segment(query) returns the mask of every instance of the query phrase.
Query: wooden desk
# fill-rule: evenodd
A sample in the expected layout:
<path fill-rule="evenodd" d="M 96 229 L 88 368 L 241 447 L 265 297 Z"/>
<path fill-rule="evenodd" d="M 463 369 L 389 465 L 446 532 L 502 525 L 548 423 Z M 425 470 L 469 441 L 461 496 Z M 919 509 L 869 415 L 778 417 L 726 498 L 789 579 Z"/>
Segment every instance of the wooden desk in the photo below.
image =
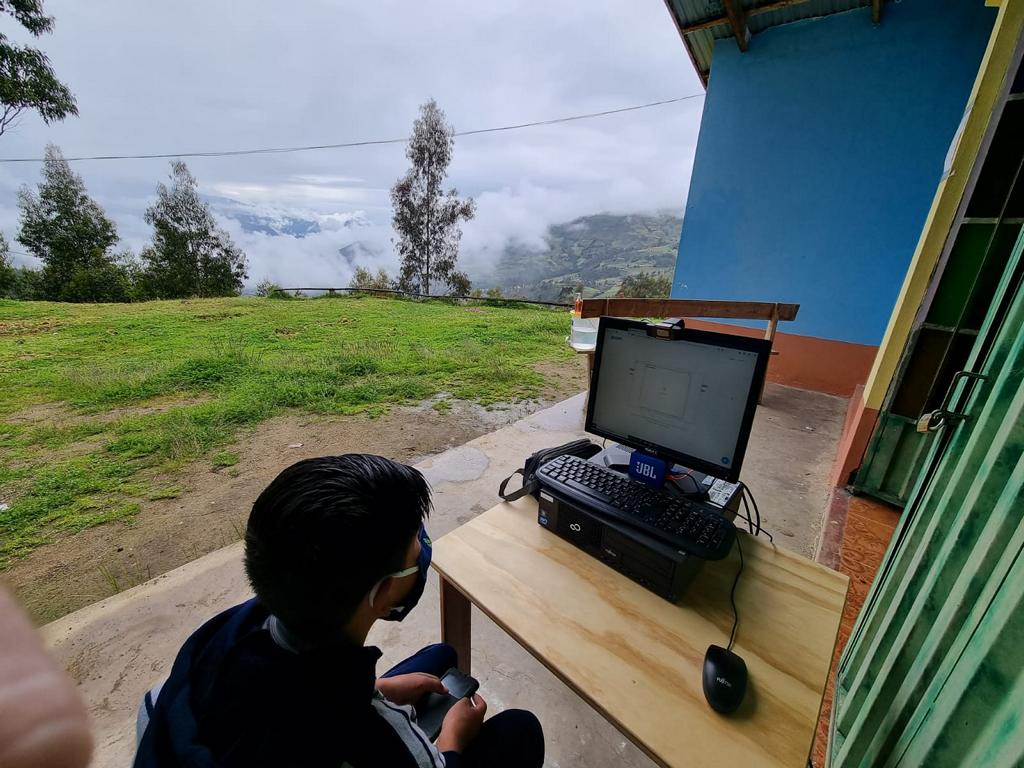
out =
<path fill-rule="evenodd" d="M 498 505 L 434 542 L 433 564 L 441 576 L 442 634 L 456 649 L 466 672 L 470 657 L 470 603 L 479 608 L 658 763 L 668 766 L 788 766 L 806 768 L 848 586 L 848 577 L 743 533 L 745 564 L 736 595 L 740 619 L 735 649 L 748 664 L 750 683 L 739 712 L 723 717 L 709 708 L 702 694 L 702 663 L 708 644 L 726 645 L 733 618 L 728 595 L 739 563 L 735 548 L 728 559 L 708 563 L 678 605 L 672 605 L 537 525 L 534 499 Z"/>

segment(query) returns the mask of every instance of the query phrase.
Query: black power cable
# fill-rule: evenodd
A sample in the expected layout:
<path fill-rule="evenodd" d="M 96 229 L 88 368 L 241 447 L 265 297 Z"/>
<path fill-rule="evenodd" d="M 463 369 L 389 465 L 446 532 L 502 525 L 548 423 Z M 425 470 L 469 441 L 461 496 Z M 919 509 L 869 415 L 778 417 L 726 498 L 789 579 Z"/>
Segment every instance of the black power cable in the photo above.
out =
<path fill-rule="evenodd" d="M 751 535 L 758 536 L 763 532 L 774 547 L 774 540 L 773 535 L 762 527 L 760 513 L 756 500 L 748 487 L 741 482 L 737 484 L 741 492 L 741 500 L 747 515 L 737 514 L 741 519 L 746 520 Z M 734 645 L 739 621 L 739 615 L 735 597 L 737 586 L 744 567 L 744 561 L 739 532 L 735 537 L 735 542 L 740 561 L 739 567 L 734 578 L 730 594 L 730 600 L 734 616 L 734 620 L 730 634 L 727 650 L 731 651 Z M 752 504 L 754 512 L 752 517 L 750 511 Z"/>
<path fill-rule="evenodd" d="M 736 588 L 744 567 L 744 560 L 739 536 L 737 534 L 735 541 L 740 560 L 740 564 L 733 582 L 732 588 L 730 594 L 730 599 L 734 615 L 734 620 L 727 649 L 731 651 L 733 647 L 738 626 L 739 617 L 735 597 Z"/>
<path fill-rule="evenodd" d="M 748 524 L 748 528 L 753 535 L 757 536 L 763 533 L 767 536 L 770 542 L 774 545 L 774 538 L 772 534 L 762 527 L 760 511 L 756 501 L 748 486 L 740 481 L 737 485 L 741 488 L 741 499 L 747 512 L 746 516 L 738 515 L 741 519 L 745 519 Z M 748 497 L 750 503 L 753 507 L 754 513 L 752 518 L 750 512 L 750 507 L 747 502 Z"/>

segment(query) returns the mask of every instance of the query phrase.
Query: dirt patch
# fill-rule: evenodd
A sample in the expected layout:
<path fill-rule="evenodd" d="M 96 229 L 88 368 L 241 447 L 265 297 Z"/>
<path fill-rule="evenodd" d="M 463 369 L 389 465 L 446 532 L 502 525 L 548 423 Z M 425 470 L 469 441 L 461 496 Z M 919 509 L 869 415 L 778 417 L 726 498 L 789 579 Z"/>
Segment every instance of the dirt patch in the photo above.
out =
<path fill-rule="evenodd" d="M 122 418 L 160 413 L 174 408 L 190 406 L 202 403 L 210 399 L 208 395 L 198 396 L 179 394 L 152 398 L 136 405 L 108 409 L 98 413 L 83 413 L 72 410 L 62 403 L 42 403 L 30 406 L 6 417 L 4 421 L 11 424 L 26 426 L 73 426 L 85 423 L 106 423 L 116 421 Z"/>
<path fill-rule="evenodd" d="M 587 388 L 587 372 L 586 355 L 578 354 L 566 361 L 544 361 L 533 365 L 533 370 L 545 377 L 545 397 L 554 400 L 560 400 L 577 393 Z"/>
<path fill-rule="evenodd" d="M 157 495 L 173 496 L 145 501 L 133 524 L 111 523 L 69 535 L 36 550 L 1 574 L 36 621 L 41 624 L 149 579 L 239 539 L 253 500 L 280 470 L 301 459 L 319 455 L 370 451 L 409 463 L 461 444 L 505 425 L 582 389 L 585 369 L 580 360 L 555 365 L 558 376 L 549 376 L 543 399 L 487 407 L 439 396 L 417 406 L 396 408 L 376 420 L 363 416 L 327 418 L 291 414 L 266 421 L 226 449 L 239 458 L 232 466 L 216 468 L 210 458 L 193 464 L 173 476 L 156 479 Z"/>
<path fill-rule="evenodd" d="M 21 336 L 36 333 L 53 332 L 67 324 L 61 320 L 53 318 L 41 318 L 39 319 L 34 319 L 14 321 L 0 321 L 0 336 Z"/>

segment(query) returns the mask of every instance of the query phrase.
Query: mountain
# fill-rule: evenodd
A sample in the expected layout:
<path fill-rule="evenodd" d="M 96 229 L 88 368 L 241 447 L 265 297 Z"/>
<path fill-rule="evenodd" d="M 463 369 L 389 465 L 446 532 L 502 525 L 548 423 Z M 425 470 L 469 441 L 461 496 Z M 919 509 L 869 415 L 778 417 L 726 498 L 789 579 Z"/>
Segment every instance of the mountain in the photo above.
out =
<path fill-rule="evenodd" d="M 267 206 L 259 206 L 223 197 L 206 197 L 216 213 L 239 222 L 244 232 L 291 236 L 300 238 L 322 231 L 319 222 L 311 215 L 298 215 L 292 212 Z"/>
<path fill-rule="evenodd" d="M 599 214 L 582 217 L 567 223 L 551 226 L 546 235 L 544 248 L 537 250 L 515 242 L 507 246 L 490 274 L 473 275 L 475 285 L 500 287 L 505 294 L 543 300 L 566 299 L 579 290 L 586 297 L 614 295 L 624 277 L 641 272 L 649 272 L 671 277 L 674 270 L 682 219 L 672 214 Z"/>
<path fill-rule="evenodd" d="M 366 266 L 381 259 L 383 252 L 369 244 L 361 241 L 355 241 L 338 249 L 338 253 L 349 267 L 354 268 L 357 266 Z"/>

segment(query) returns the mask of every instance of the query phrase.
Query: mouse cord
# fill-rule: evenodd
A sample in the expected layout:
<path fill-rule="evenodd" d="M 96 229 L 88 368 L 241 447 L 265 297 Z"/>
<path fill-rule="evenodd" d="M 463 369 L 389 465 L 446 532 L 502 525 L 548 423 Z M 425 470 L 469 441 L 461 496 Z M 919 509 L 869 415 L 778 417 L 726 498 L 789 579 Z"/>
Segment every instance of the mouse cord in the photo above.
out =
<path fill-rule="evenodd" d="M 743 570 L 744 564 L 742 549 L 740 542 L 740 537 L 738 533 L 735 538 L 736 547 L 739 554 L 740 564 L 735 577 L 730 594 L 730 599 L 734 615 L 734 620 L 727 649 L 731 651 L 734 645 L 739 619 L 738 610 L 735 599 L 735 594 L 738 582 Z"/>
<path fill-rule="evenodd" d="M 748 525 L 748 528 L 753 535 L 758 536 L 763 533 L 767 536 L 770 542 L 774 545 L 774 539 L 772 534 L 766 529 L 761 526 L 761 519 L 759 509 L 756 501 L 748 486 L 741 482 L 737 484 L 741 490 L 741 498 L 746 514 L 742 515 L 737 512 L 737 516 L 746 521 Z M 752 504 L 754 512 L 751 515 L 751 509 L 750 504 Z"/>
<path fill-rule="evenodd" d="M 741 518 L 746 520 L 748 527 L 748 532 L 754 536 L 754 530 L 753 515 L 743 488 L 741 487 L 740 499 L 743 505 L 745 511 L 745 515 L 739 515 Z"/>

